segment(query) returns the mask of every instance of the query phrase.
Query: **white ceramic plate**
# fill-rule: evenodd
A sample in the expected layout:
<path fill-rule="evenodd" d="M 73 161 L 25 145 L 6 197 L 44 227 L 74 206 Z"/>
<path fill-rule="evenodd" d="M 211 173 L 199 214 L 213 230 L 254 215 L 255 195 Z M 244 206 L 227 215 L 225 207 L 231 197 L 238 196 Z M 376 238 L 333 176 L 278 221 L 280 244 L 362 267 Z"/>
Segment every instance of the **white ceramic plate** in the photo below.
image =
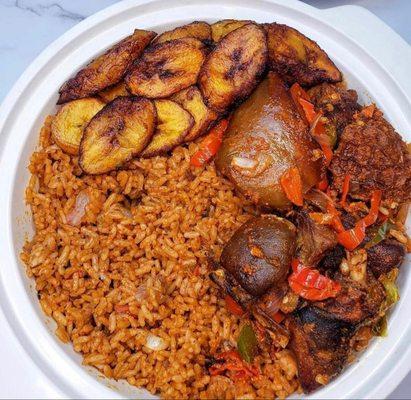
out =
<path fill-rule="evenodd" d="M 40 309 L 32 284 L 26 277 L 24 269 L 19 260 L 19 253 L 27 234 L 31 234 L 31 219 L 24 202 L 24 190 L 28 181 L 28 160 L 37 143 L 39 130 L 46 115 L 54 111 L 58 88 L 72 74 L 91 59 L 138 27 L 161 31 L 195 20 L 215 21 L 224 18 L 253 19 L 259 22 L 282 22 L 295 27 L 319 43 L 342 70 L 350 86 L 358 91 L 362 102 L 375 101 L 398 131 L 411 141 L 411 80 L 408 73 L 411 63 L 411 50 L 405 42 L 372 14 L 359 7 L 347 6 L 325 10 L 318 10 L 293 0 L 206 0 L 181 1 L 173 0 L 132 0 L 119 3 L 80 23 L 47 48 L 30 66 L 13 88 L 0 109 L 0 207 L 3 211 L 0 215 L 0 239 L 1 257 L 0 280 L 0 305 L 9 325 L 28 357 L 35 363 L 37 369 L 58 387 L 64 396 L 74 398 L 118 398 L 131 396 L 149 398 L 147 394 L 122 383 L 110 382 L 81 366 L 81 359 L 70 346 L 61 344 L 54 335 L 52 322 L 46 320 Z M 335 398 L 382 398 L 391 392 L 411 368 L 411 300 L 410 258 L 408 258 L 399 277 L 402 298 L 390 317 L 388 338 L 374 341 L 364 354 L 337 379 L 313 395 L 316 399 Z"/>

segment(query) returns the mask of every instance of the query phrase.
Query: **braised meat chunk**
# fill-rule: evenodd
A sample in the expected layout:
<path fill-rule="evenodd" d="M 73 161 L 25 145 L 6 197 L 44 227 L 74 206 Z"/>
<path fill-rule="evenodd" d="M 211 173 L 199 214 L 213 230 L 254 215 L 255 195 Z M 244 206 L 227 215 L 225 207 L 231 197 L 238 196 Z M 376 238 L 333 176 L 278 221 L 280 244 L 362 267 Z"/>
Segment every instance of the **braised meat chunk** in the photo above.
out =
<path fill-rule="evenodd" d="M 392 239 L 386 239 L 373 246 L 367 250 L 368 256 L 368 264 L 367 264 L 375 276 L 378 277 L 384 274 L 388 273 L 395 268 L 399 267 L 403 261 L 405 256 L 405 246 L 397 241 Z"/>
<path fill-rule="evenodd" d="M 330 227 L 316 223 L 315 221 L 311 219 L 306 211 L 294 212 L 293 219 L 298 229 L 297 238 L 297 256 L 300 261 L 307 265 L 315 265 L 322 259 L 326 253 L 337 245 L 337 241 L 335 232 Z"/>
<path fill-rule="evenodd" d="M 344 131 L 330 167 L 333 177 L 333 187 L 341 192 L 346 174 L 351 176 L 350 196 L 361 199 L 369 199 L 372 191 L 380 188 L 383 192 L 383 198 L 397 202 L 405 202 L 411 200 L 411 158 L 403 139 L 384 118 L 382 112 L 370 105 L 356 115 L 354 122 L 346 127 Z"/>
<path fill-rule="evenodd" d="M 339 136 L 347 125 L 352 122 L 354 113 L 359 110 L 359 106 L 357 102 L 358 96 L 355 90 L 347 90 L 340 84 L 323 83 L 312 88 L 308 92 L 310 97 L 317 111 L 321 111 L 324 118 L 326 130 L 329 136 L 335 139 Z"/>
<path fill-rule="evenodd" d="M 365 320 L 374 318 L 379 312 L 381 305 L 385 298 L 385 294 L 384 289 L 380 282 L 375 278 L 371 272 L 367 272 L 363 281 L 357 281 L 343 276 L 339 273 L 335 274 L 334 279 L 340 283 L 341 289 L 336 297 L 327 299 L 320 302 L 315 302 L 313 305 L 330 313 L 337 319 L 354 324 L 358 324 L 364 322 Z"/>
<path fill-rule="evenodd" d="M 288 319 L 288 328 L 290 332 L 290 347 L 296 355 L 300 382 L 302 387 L 305 392 L 310 392 L 327 383 L 343 369 L 349 353 L 349 343 L 351 338 L 355 331 L 355 327 L 351 324 L 338 319 L 331 314 L 327 312 L 311 306 L 307 306 L 290 315 Z"/>
<path fill-rule="evenodd" d="M 216 157 L 216 167 L 221 173 L 229 178 L 240 191 L 256 203 L 273 208 L 284 209 L 290 207 L 291 203 L 284 193 L 280 181 L 284 173 L 292 168 L 298 168 L 302 183 L 304 193 L 320 181 L 322 172 L 322 159 L 313 157 L 318 147 L 309 133 L 307 125 L 299 113 L 285 85 L 277 74 L 269 73 L 267 78 L 261 83 L 253 93 L 233 114 L 221 146 Z"/>

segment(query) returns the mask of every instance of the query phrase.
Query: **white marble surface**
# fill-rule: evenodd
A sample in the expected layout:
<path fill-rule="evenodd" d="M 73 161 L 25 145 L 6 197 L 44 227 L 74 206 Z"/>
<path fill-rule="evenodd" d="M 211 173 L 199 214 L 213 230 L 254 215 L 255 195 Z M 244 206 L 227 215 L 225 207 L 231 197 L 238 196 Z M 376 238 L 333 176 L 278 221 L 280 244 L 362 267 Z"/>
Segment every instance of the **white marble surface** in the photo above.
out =
<path fill-rule="evenodd" d="M 49 44 L 74 25 L 88 16 L 116 2 L 116 0 L 0 0 L 0 102 L 24 70 L 37 55 Z M 305 0 L 305 2 L 320 8 L 326 8 L 346 4 L 355 4 L 367 8 L 383 20 L 411 44 L 411 0 Z M 0 380 L 4 382 L 9 381 L 10 385 L 0 386 L 0 398 L 26 398 L 53 397 L 57 396 L 52 387 L 47 388 L 34 381 L 29 393 L 26 392 L 30 386 L 28 380 L 26 385 L 13 385 L 17 372 L 24 374 L 24 366 L 14 361 L 9 368 L 0 368 Z M 389 398 L 394 399 L 411 399 L 411 373 Z M 0 357 L 4 363 L 11 357 L 18 358 L 19 348 L 5 348 L 0 346 Z M 2 329 L 0 336 L 11 335 L 10 331 Z M 27 370 L 26 379 L 30 376 Z"/>

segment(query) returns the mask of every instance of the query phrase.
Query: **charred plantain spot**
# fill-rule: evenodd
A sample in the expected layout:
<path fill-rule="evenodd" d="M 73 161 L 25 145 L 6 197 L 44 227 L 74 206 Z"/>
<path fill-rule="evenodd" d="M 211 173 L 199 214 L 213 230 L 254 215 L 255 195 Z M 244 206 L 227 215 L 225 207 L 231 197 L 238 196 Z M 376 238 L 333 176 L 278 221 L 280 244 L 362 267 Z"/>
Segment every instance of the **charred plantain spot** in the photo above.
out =
<path fill-rule="evenodd" d="M 119 97 L 108 104 L 98 113 L 94 117 L 87 126 L 80 144 L 80 154 L 79 163 L 84 172 L 91 174 L 96 174 L 105 173 L 120 167 L 133 157 L 139 155 L 149 142 L 154 132 L 157 116 L 154 104 L 148 99 L 133 97 Z"/>
<path fill-rule="evenodd" d="M 267 47 L 265 34 L 262 28 L 253 23 L 249 23 L 230 32 L 220 41 L 212 52 L 208 56 L 201 70 L 199 78 L 199 86 L 206 103 L 208 106 L 218 112 L 223 112 L 227 111 L 229 107 L 243 100 L 248 96 L 258 83 L 260 77 L 265 70 L 267 55 Z"/>
<path fill-rule="evenodd" d="M 174 72 L 170 70 L 163 70 L 165 71 L 161 71 L 161 73 L 159 75 L 160 79 L 165 80 L 174 76 L 177 76 L 178 74 L 178 72 Z"/>
<path fill-rule="evenodd" d="M 233 80 L 238 72 L 239 73 L 240 73 L 247 70 L 246 69 L 250 66 L 251 61 L 246 61 L 248 62 L 239 63 L 231 66 L 229 70 L 226 74 L 225 76 L 227 80 Z"/>
<path fill-rule="evenodd" d="M 274 23 L 270 24 L 262 24 L 267 34 L 268 52 L 270 68 L 278 73 L 290 84 L 296 82 L 305 86 L 311 86 L 323 82 L 338 82 L 342 80 L 342 74 L 323 50 L 313 41 L 295 29 L 281 24 Z"/>
<path fill-rule="evenodd" d="M 103 54 L 94 60 L 81 70 L 72 78 L 63 84 L 59 91 L 60 95 L 58 102 L 60 104 L 76 99 L 87 97 L 97 93 L 119 82 L 124 76 L 136 58 L 139 57 L 145 48 L 156 35 L 153 31 L 135 30 L 134 33 L 116 44 Z"/>
<path fill-rule="evenodd" d="M 233 61 L 237 62 L 241 62 L 240 61 L 242 57 L 243 50 L 240 48 L 236 48 L 233 52 L 232 57 Z"/>
<path fill-rule="evenodd" d="M 109 140 L 110 145 L 114 147 L 119 147 L 119 142 L 117 136 L 123 132 L 126 126 L 124 121 L 123 118 L 119 117 L 114 119 L 112 124 L 107 126 L 106 130 L 102 132 L 102 137 L 106 136 Z"/>
<path fill-rule="evenodd" d="M 190 38 L 182 38 L 163 42 L 152 45 L 134 65 L 134 67 L 125 79 L 128 88 L 133 94 L 150 98 L 163 98 L 171 95 L 195 83 L 206 54 L 206 49 L 202 42 L 196 39 Z"/>

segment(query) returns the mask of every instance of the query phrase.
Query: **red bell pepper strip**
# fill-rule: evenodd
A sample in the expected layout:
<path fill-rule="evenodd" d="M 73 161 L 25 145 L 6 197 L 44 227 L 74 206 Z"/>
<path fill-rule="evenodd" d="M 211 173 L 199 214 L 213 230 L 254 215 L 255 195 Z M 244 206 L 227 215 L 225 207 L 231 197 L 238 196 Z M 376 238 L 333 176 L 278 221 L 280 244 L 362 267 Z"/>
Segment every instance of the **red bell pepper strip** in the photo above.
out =
<path fill-rule="evenodd" d="M 361 244 L 364 239 L 366 235 L 365 230 L 365 225 L 359 221 L 353 229 L 345 230 L 337 234 L 337 239 L 340 244 L 344 246 L 347 250 L 352 251 Z"/>
<path fill-rule="evenodd" d="M 311 102 L 307 92 L 306 93 L 298 83 L 294 83 L 290 89 L 290 93 L 293 100 L 301 116 L 306 119 L 310 125 L 314 119 L 312 119 L 315 114 L 314 106 Z M 302 102 L 300 100 L 306 100 Z"/>
<path fill-rule="evenodd" d="M 214 126 L 200 144 L 200 148 L 197 152 L 193 154 L 190 160 L 190 164 L 197 167 L 201 167 L 205 164 L 216 154 L 222 143 L 223 136 L 228 126 L 228 119 L 223 119 L 215 126 Z"/>
<path fill-rule="evenodd" d="M 231 296 L 227 295 L 226 295 L 224 299 L 227 307 L 229 311 L 235 315 L 240 316 L 244 315 L 245 312 L 244 311 L 240 305 L 236 302 L 234 300 Z"/>
<path fill-rule="evenodd" d="M 302 182 L 301 177 L 299 171 L 297 167 L 292 167 L 294 168 L 290 168 L 283 173 L 280 179 L 281 186 L 285 193 L 287 198 L 294 204 L 298 206 L 303 206 L 303 201 Z"/>
<path fill-rule="evenodd" d="M 349 193 L 350 183 L 351 176 L 348 174 L 346 174 L 344 179 L 341 201 L 340 203 L 342 207 L 345 207 L 346 205 L 346 201 L 348 193 Z"/>
<path fill-rule="evenodd" d="M 300 296 L 308 300 L 315 301 L 320 301 L 331 297 L 335 297 L 341 289 L 341 285 L 340 284 L 321 274 L 316 270 L 302 264 L 296 259 L 292 261 L 292 266 L 293 272 L 288 278 L 288 282 L 291 289 Z"/>
<path fill-rule="evenodd" d="M 336 232 L 340 232 L 344 231 L 344 227 L 341 221 L 339 212 L 337 211 L 334 205 L 330 200 L 329 203 L 327 205 L 327 212 L 333 216 L 332 222 L 331 226 L 332 225 Z"/>
<path fill-rule="evenodd" d="M 363 218 L 357 222 L 354 228 L 347 230 L 342 231 L 337 234 L 337 241 L 341 244 L 347 249 L 351 251 L 360 245 L 364 239 L 366 235 L 366 228 L 376 222 L 378 217 L 380 204 L 382 196 L 382 190 L 376 190 L 372 192 L 371 201 L 371 206 L 368 215 Z"/>
<path fill-rule="evenodd" d="M 382 197 L 382 191 L 380 190 L 374 190 L 371 196 L 371 203 L 370 210 L 367 216 L 363 218 L 363 220 L 366 226 L 369 226 L 376 222 L 379 213 L 379 209 Z"/>
<path fill-rule="evenodd" d="M 285 315 L 280 311 L 279 311 L 272 316 L 273 320 L 279 324 L 285 319 Z"/>
<path fill-rule="evenodd" d="M 311 128 L 310 130 L 312 135 L 318 143 L 323 151 L 327 166 L 329 165 L 333 156 L 332 145 L 331 147 L 330 139 L 325 130 L 324 124 L 321 120 L 322 112 L 316 112 L 314 107 L 308 94 L 298 83 L 294 83 L 290 88 L 290 92 L 294 102 L 301 116 L 307 120 Z"/>
<path fill-rule="evenodd" d="M 241 358 L 240 354 L 236 350 L 231 350 L 218 354 L 220 355 L 215 356 L 216 363 L 209 368 L 209 372 L 211 376 L 220 375 L 227 371 L 234 372 L 233 379 L 238 380 L 255 377 L 259 375 L 259 369 L 254 365 L 248 364 L 244 362 Z"/>
<path fill-rule="evenodd" d="M 329 185 L 327 177 L 326 176 L 319 182 L 318 182 L 316 186 L 317 188 L 318 189 L 324 192 L 326 191 Z"/>

